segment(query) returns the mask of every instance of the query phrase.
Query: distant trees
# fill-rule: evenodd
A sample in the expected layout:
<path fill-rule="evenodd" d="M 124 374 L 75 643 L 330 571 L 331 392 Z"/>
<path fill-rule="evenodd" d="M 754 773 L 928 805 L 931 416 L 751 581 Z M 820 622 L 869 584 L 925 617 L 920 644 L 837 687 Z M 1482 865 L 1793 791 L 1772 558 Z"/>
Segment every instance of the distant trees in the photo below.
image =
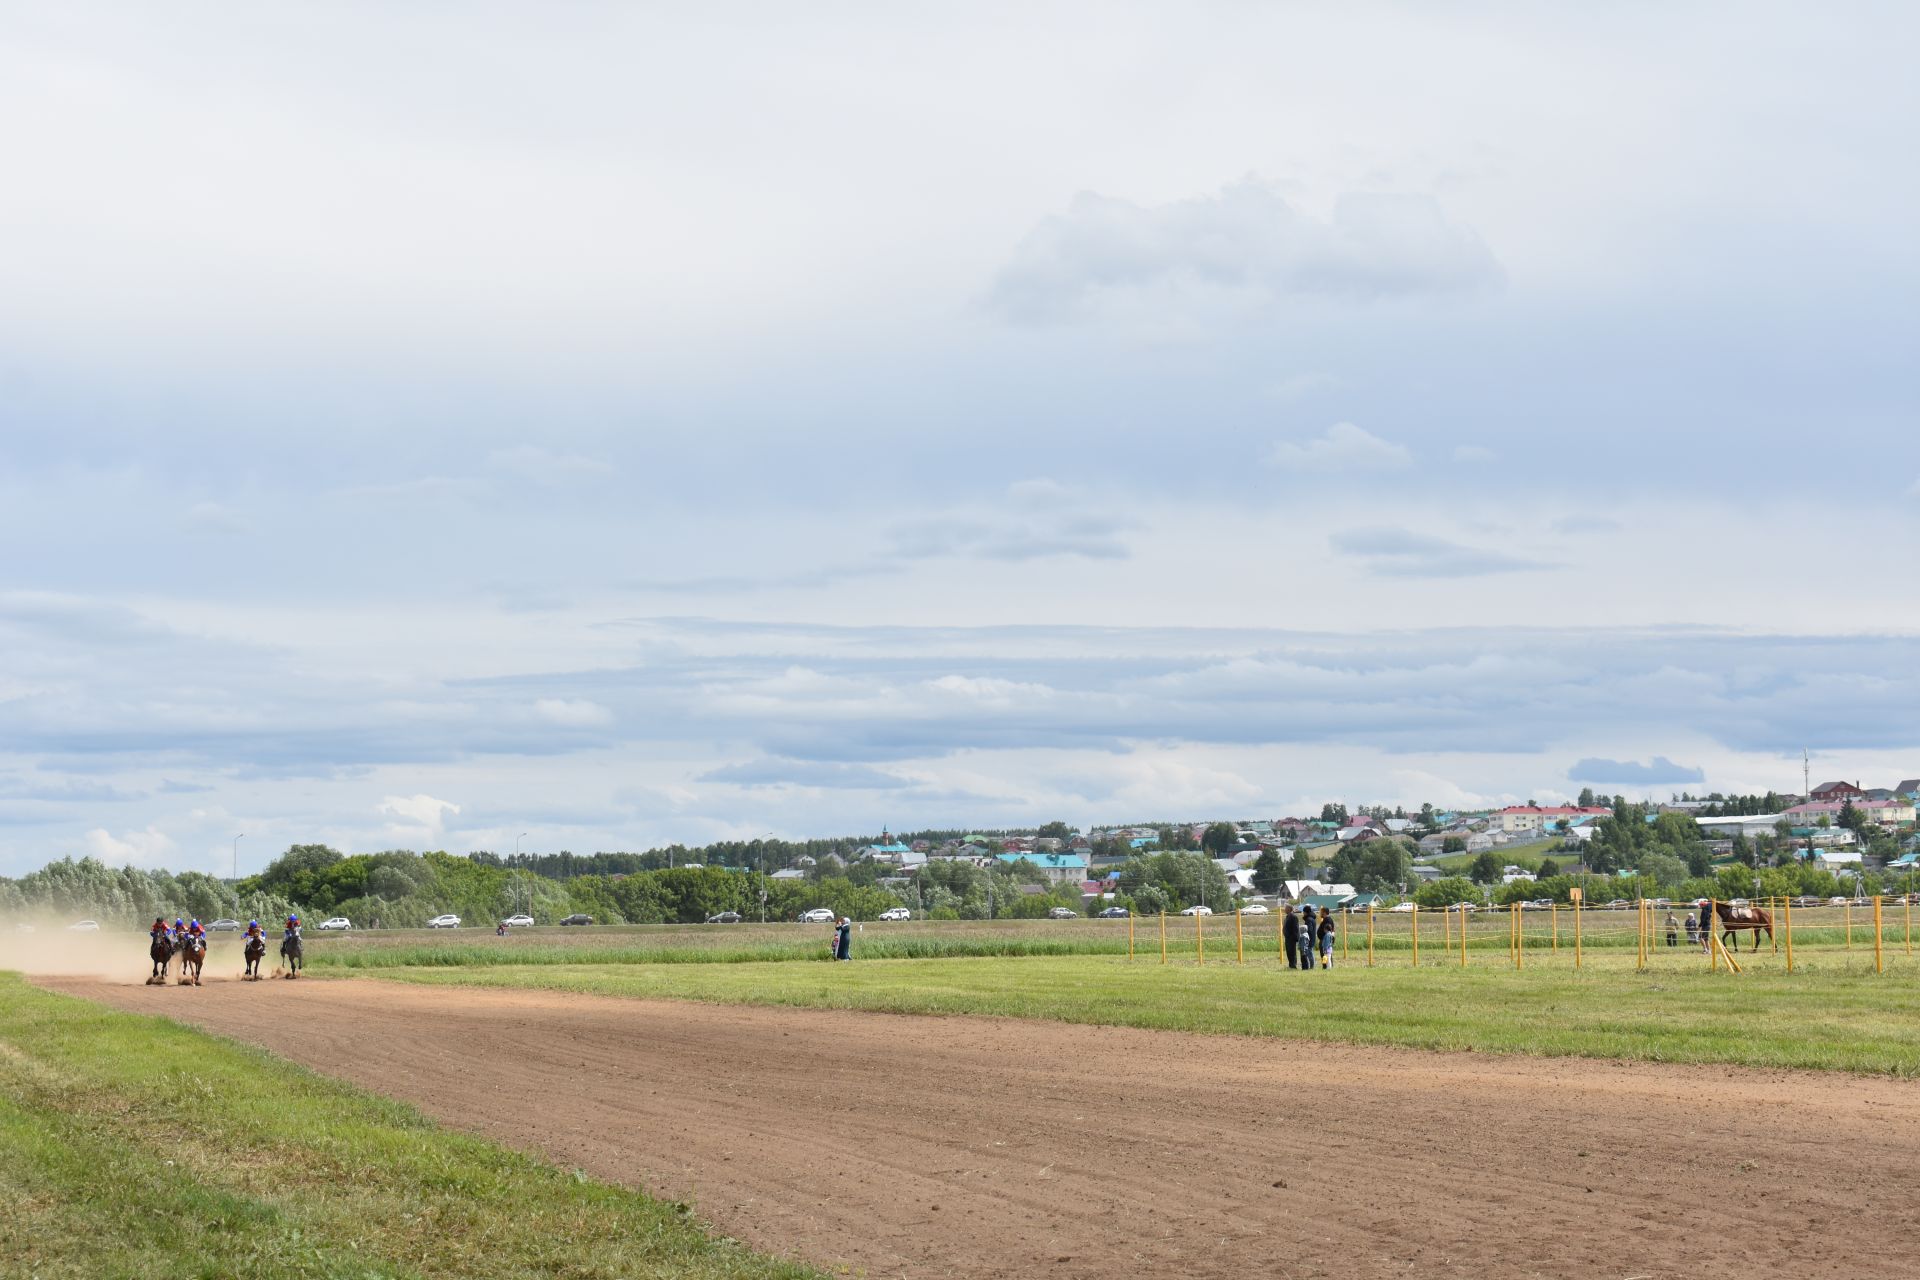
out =
<path fill-rule="evenodd" d="M 1211 855 L 1217 857 L 1222 855 L 1238 841 L 1238 829 L 1230 822 L 1215 822 L 1206 827 L 1201 840 L 1202 848 Z"/>
<path fill-rule="evenodd" d="M 1271 895 L 1280 892 L 1284 885 L 1287 869 L 1285 862 L 1276 848 L 1268 847 L 1262 850 L 1254 865 L 1252 880 L 1255 888 L 1260 894 Z"/>
<path fill-rule="evenodd" d="M 1165 902 L 1181 906 L 1203 904 L 1220 911 L 1232 898 L 1231 887 L 1224 873 L 1211 859 L 1193 853 L 1177 852 L 1135 855 L 1122 866 L 1117 883 L 1118 892 L 1139 901 L 1142 889 L 1152 887 L 1158 890 Z"/>
<path fill-rule="evenodd" d="M 1444 836 L 1442 842 L 1442 854 L 1451 854 L 1465 852 L 1467 848 L 1467 843 L 1464 837 L 1458 836 Z"/>
<path fill-rule="evenodd" d="M 1489 850 L 1475 857 L 1469 867 L 1469 877 L 1475 884 L 1490 885 L 1501 880 L 1503 869 L 1503 861 Z"/>
<path fill-rule="evenodd" d="M 1320 820 L 1326 822 L 1332 822 L 1344 825 L 1350 816 L 1347 808 L 1343 803 L 1330 803 L 1323 804 Z"/>

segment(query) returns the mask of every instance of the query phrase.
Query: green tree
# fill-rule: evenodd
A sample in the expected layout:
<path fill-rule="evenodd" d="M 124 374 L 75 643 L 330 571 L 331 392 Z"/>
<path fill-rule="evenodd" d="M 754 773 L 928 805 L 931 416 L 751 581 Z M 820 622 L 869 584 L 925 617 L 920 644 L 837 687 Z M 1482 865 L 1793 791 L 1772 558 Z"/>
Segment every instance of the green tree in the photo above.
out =
<path fill-rule="evenodd" d="M 1276 848 L 1268 847 L 1263 849 L 1254 865 L 1253 884 L 1258 892 L 1268 895 L 1280 893 L 1287 875 L 1285 862 Z"/>
<path fill-rule="evenodd" d="M 1503 869 L 1502 860 L 1491 851 L 1485 851 L 1474 858 L 1470 865 L 1468 873 L 1471 880 L 1475 883 L 1483 885 L 1494 884 L 1500 880 Z"/>
<path fill-rule="evenodd" d="M 1343 804 L 1330 802 L 1323 804 L 1320 820 L 1326 822 L 1332 822 L 1344 825 L 1348 821 L 1349 815 L 1348 808 Z"/>
<path fill-rule="evenodd" d="M 1463 837 L 1455 835 L 1443 837 L 1442 844 L 1442 855 L 1465 852 L 1467 848 L 1467 841 Z"/>
<path fill-rule="evenodd" d="M 1423 909 L 1440 908 L 1456 902 L 1478 900 L 1478 891 L 1472 882 L 1459 876 L 1450 876 L 1421 885 L 1414 893 L 1414 902 Z"/>
<path fill-rule="evenodd" d="M 1537 879 L 1544 880 L 1551 878 L 1559 874 L 1559 866 L 1555 859 L 1550 858 L 1542 858 L 1536 872 Z"/>
<path fill-rule="evenodd" d="M 1202 848 L 1214 857 L 1222 856 L 1225 851 L 1238 842 L 1238 830 L 1231 822 L 1216 822 L 1208 826 L 1202 836 Z"/>

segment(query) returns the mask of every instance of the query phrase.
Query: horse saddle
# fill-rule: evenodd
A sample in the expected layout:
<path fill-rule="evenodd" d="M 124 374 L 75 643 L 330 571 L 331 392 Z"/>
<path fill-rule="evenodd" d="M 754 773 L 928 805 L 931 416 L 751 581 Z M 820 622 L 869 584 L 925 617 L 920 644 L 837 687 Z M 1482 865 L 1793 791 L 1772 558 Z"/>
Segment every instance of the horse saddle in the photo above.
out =
<path fill-rule="evenodd" d="M 1745 922 L 1752 921 L 1757 918 L 1755 912 L 1749 908 L 1731 908 L 1727 914 L 1730 921 Z"/>

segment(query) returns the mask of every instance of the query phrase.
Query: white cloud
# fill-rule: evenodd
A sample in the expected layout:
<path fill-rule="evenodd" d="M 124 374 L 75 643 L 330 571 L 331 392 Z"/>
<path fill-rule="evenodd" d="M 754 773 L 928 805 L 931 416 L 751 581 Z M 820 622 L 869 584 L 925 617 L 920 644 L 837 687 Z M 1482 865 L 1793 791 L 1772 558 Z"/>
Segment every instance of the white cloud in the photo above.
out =
<path fill-rule="evenodd" d="M 1351 192 L 1337 197 L 1327 218 L 1300 213 L 1268 183 L 1250 178 L 1210 195 L 1151 207 L 1082 191 L 1064 214 L 1046 218 L 1029 233 L 994 282 L 990 301 L 1003 316 L 1021 322 L 1053 322 L 1135 305 L 1144 297 L 1179 306 L 1227 297 L 1258 307 L 1301 296 L 1367 298 L 1476 291 L 1498 285 L 1503 273 L 1476 233 L 1449 222 L 1434 199 L 1427 195 Z"/>
<path fill-rule="evenodd" d="M 387 796 L 377 808 L 378 813 L 409 819 L 412 824 L 430 831 L 438 831 L 443 828 L 447 815 L 461 813 L 460 805 L 424 794 L 417 794 L 412 796 Z"/>
<path fill-rule="evenodd" d="M 131 865 L 151 867 L 164 865 L 176 848 L 176 842 L 153 825 L 142 830 L 124 832 L 118 838 L 102 828 L 89 829 L 84 838 L 88 855 L 113 865 Z"/>
<path fill-rule="evenodd" d="M 533 705 L 535 714 L 549 723 L 569 727 L 589 727 L 610 724 L 613 719 L 612 711 L 600 703 L 583 699 L 560 699 L 549 698 L 536 700 Z"/>
<path fill-rule="evenodd" d="M 1273 446 L 1262 461 L 1266 466 L 1289 471 L 1321 473 L 1398 470 L 1412 466 L 1412 455 L 1406 447 L 1385 440 L 1352 423 L 1341 422 L 1333 425 L 1322 436 L 1303 442 L 1281 442 Z"/>

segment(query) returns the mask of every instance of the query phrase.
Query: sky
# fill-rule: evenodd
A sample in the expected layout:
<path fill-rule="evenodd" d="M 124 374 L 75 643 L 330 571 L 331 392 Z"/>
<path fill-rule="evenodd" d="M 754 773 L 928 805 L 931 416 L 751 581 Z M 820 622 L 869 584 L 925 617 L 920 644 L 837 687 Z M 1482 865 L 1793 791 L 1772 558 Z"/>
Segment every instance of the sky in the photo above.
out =
<path fill-rule="evenodd" d="M 143 867 L 256 870 L 289 844 L 575 852 L 933 827 L 1280 817 L 1324 804 L 1483 805 L 1602 792 L 1797 790 L 1803 770 L 1880 786 L 1920 775 L 1920 396 L 1914 48 L 1920 14 L 1902 5 L 1359 3 L 700 5 L 6 5 L 0 19 L 0 875 L 83 854 Z"/>

